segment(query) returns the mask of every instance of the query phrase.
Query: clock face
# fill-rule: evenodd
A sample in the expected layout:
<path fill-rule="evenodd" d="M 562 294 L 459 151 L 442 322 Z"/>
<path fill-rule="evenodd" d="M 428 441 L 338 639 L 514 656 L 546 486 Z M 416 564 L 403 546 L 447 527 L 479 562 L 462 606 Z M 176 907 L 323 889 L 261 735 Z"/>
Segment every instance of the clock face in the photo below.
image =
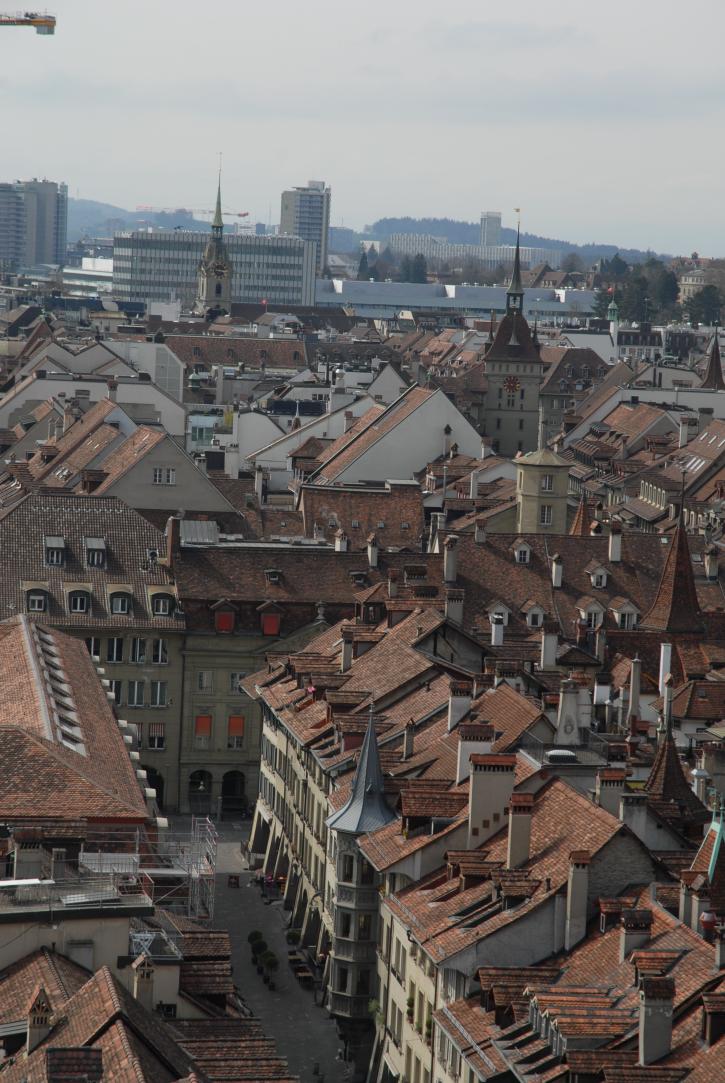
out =
<path fill-rule="evenodd" d="M 503 382 L 504 389 L 510 393 L 514 393 L 520 389 L 520 382 L 518 378 L 514 376 L 507 376 Z"/>

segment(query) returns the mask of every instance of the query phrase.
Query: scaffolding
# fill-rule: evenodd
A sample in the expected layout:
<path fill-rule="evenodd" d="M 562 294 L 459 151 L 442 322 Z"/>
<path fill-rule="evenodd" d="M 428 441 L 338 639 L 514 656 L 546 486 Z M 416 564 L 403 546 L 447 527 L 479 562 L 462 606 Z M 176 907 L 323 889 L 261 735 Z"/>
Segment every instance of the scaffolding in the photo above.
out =
<path fill-rule="evenodd" d="M 127 877 L 141 885 L 153 901 L 154 905 L 197 921 L 211 923 L 213 919 L 215 875 L 218 835 L 209 817 L 192 817 L 190 830 L 185 832 L 150 828 L 89 825 L 78 856 L 78 870 L 99 876 L 108 875 Z"/>

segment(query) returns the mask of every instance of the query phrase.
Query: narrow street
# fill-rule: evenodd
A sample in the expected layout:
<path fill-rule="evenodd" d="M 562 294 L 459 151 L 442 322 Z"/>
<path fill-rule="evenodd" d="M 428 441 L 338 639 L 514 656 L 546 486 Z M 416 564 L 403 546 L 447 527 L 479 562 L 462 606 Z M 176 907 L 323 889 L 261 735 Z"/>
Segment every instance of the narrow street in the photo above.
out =
<path fill-rule="evenodd" d="M 242 996 L 289 1063 L 290 1070 L 298 1075 L 302 1083 L 343 1083 L 351 1077 L 347 1067 L 337 1056 L 341 1045 L 335 1024 L 324 1009 L 316 1005 L 313 991 L 302 988 L 288 967 L 285 928 L 288 915 L 282 908 L 281 902 L 265 905 L 260 891 L 253 883 L 253 875 L 244 869 L 239 844 L 248 831 L 249 821 L 245 821 L 241 833 L 239 824 L 221 824 L 217 861 L 216 894 L 214 926 L 228 929 L 231 935 L 234 978 Z M 260 929 L 269 947 L 279 957 L 280 965 L 275 978 L 276 990 L 270 991 L 252 963 L 247 936 L 252 929 Z M 239 874 L 240 888 L 228 887 L 229 873 Z M 319 1065 L 319 1075 L 313 1070 Z"/>

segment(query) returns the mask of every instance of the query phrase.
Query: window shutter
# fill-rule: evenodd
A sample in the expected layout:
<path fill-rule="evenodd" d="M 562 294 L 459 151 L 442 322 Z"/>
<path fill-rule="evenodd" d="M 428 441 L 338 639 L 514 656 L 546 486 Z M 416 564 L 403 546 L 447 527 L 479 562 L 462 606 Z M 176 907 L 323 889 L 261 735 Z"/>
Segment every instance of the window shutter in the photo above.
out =
<path fill-rule="evenodd" d="M 199 715 L 195 717 L 195 736 L 210 736 L 212 723 L 212 715 Z"/>
<path fill-rule="evenodd" d="M 243 737 L 244 734 L 245 720 L 244 716 L 238 715 L 230 715 L 228 721 L 228 736 L 234 736 Z"/>
<path fill-rule="evenodd" d="M 149 724 L 149 736 L 154 737 L 164 737 L 165 731 L 165 724 L 162 722 L 153 722 Z"/>
<path fill-rule="evenodd" d="M 278 635 L 280 630 L 281 616 L 277 613 L 264 613 L 262 616 L 262 633 L 266 636 L 274 636 Z"/>
<path fill-rule="evenodd" d="M 223 633 L 231 633 L 234 631 L 235 617 L 233 611 L 215 611 L 215 631 Z"/>

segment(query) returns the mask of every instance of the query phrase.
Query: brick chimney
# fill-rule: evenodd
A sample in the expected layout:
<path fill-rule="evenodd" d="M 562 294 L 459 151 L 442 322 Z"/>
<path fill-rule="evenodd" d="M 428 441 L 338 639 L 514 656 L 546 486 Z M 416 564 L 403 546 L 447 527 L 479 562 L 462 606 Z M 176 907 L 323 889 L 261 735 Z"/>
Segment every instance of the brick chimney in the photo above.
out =
<path fill-rule="evenodd" d="M 412 757 L 414 750 L 415 726 L 412 718 L 404 728 L 403 738 L 402 759 L 407 760 Z"/>
<path fill-rule="evenodd" d="M 541 629 L 540 669 L 544 670 L 556 668 L 556 664 L 558 645 L 558 625 L 553 621 L 544 619 Z"/>
<path fill-rule="evenodd" d="M 159 559 L 159 563 L 172 568 L 176 557 L 180 556 L 180 525 L 181 519 L 177 516 L 171 516 L 167 521 L 165 530 L 166 546 L 166 551 L 164 556 Z"/>
<path fill-rule="evenodd" d="M 38 983 L 35 988 L 27 1011 L 27 1031 L 26 1046 L 28 1055 L 34 1051 L 37 1047 L 47 1036 L 51 1030 L 50 1022 L 52 1011 L 50 1001 L 42 984 Z"/>
<path fill-rule="evenodd" d="M 458 536 L 451 535 L 446 538 L 443 545 L 444 551 L 444 580 L 446 584 L 454 584 L 457 579 L 457 556 Z"/>
<path fill-rule="evenodd" d="M 449 688 L 448 719 L 447 728 L 450 733 L 466 715 L 471 707 L 473 695 L 473 687 L 469 682 L 459 681 L 451 681 Z"/>
<path fill-rule="evenodd" d="M 504 624 L 503 617 L 499 614 L 493 614 L 490 619 L 491 635 L 491 646 L 502 646 L 504 639 Z"/>
<path fill-rule="evenodd" d="M 673 1005 L 675 992 L 675 984 L 673 979 L 668 977 L 646 977 L 641 980 L 640 990 L 639 1035 L 639 1063 L 643 1066 L 653 1064 L 669 1054 L 671 1050 Z"/>
<path fill-rule="evenodd" d="M 445 592 L 445 615 L 447 619 L 457 624 L 462 624 L 463 619 L 465 591 L 458 588 L 448 588 Z"/>
<path fill-rule="evenodd" d="M 503 824 L 506 810 L 512 794 L 515 782 L 516 755 L 512 754 L 473 754 L 470 758 L 471 771 L 469 783 L 469 819 L 467 848 L 471 850 L 499 831 Z"/>
<path fill-rule="evenodd" d="M 621 920 L 620 947 L 619 957 L 620 962 L 624 962 L 633 950 L 641 947 L 650 940 L 650 934 L 653 918 L 652 911 L 648 909 L 626 909 L 622 911 Z"/>
<path fill-rule="evenodd" d="M 620 802 L 626 783 L 626 770 L 618 768 L 604 768 L 597 772 L 595 787 L 595 798 L 598 805 L 615 817 L 619 817 Z"/>
<path fill-rule="evenodd" d="M 562 586 L 563 574 L 563 562 L 561 556 L 557 553 L 552 556 L 551 561 L 551 565 L 552 587 L 559 590 Z"/>
<path fill-rule="evenodd" d="M 586 935 L 589 881 L 589 867 L 591 860 L 591 853 L 586 850 L 575 850 L 569 854 L 569 870 L 567 892 L 565 933 L 564 946 L 567 951 L 571 950 Z"/>
<path fill-rule="evenodd" d="M 556 726 L 555 743 L 571 745 L 576 743 L 578 739 L 578 725 L 579 699 L 577 683 L 571 679 L 561 680 L 560 686 L 559 701 Z"/>
<path fill-rule="evenodd" d="M 367 554 L 369 566 L 371 569 L 378 568 L 379 552 L 379 545 L 377 537 L 374 532 L 367 537 Z"/>
<path fill-rule="evenodd" d="M 154 1007 L 154 967 L 150 957 L 143 952 L 132 962 L 133 980 L 133 995 L 147 1011 L 152 1012 Z"/>
<path fill-rule="evenodd" d="M 459 784 L 470 776 L 470 754 L 488 754 L 495 739 L 494 727 L 488 723 L 482 722 L 461 722 L 458 727 L 458 737 L 456 783 Z"/>
<path fill-rule="evenodd" d="M 521 867 L 529 860 L 530 852 L 531 826 L 534 801 L 534 795 L 530 793 L 512 793 L 509 804 L 509 824 L 507 858 L 507 869 L 515 869 Z"/>
<path fill-rule="evenodd" d="M 620 524 L 616 522 L 611 523 L 608 547 L 608 558 L 610 563 L 617 563 L 621 562 L 622 556 L 622 529 Z"/>

